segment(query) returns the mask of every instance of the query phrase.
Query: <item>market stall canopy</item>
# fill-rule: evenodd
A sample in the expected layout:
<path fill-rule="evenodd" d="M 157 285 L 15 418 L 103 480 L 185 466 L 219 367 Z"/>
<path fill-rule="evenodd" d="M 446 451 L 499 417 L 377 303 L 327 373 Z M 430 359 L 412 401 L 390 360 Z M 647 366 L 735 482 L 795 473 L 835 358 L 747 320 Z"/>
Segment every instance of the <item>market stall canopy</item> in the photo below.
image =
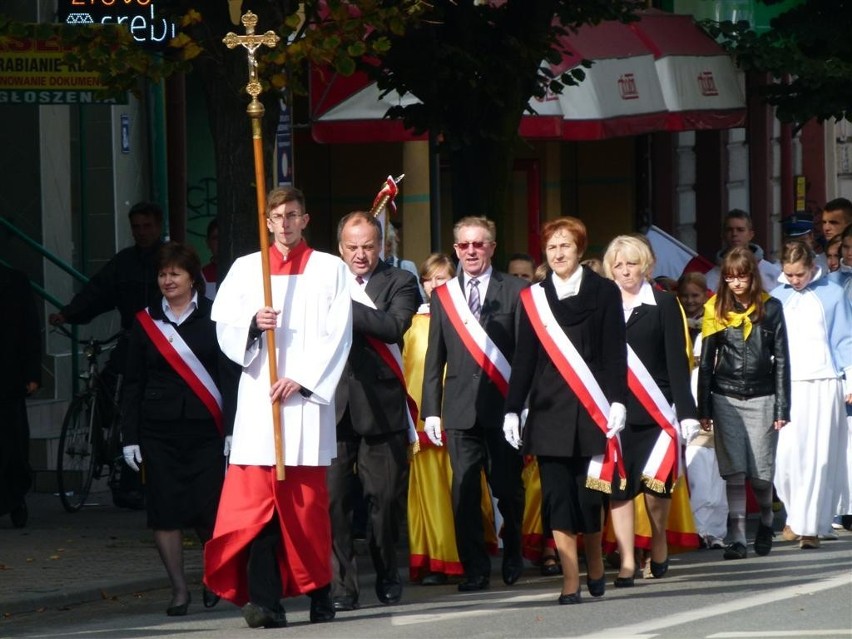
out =
<path fill-rule="evenodd" d="M 580 86 L 565 88 L 560 95 L 550 94 L 544 100 L 530 100 L 531 113 L 522 117 L 519 134 L 528 139 L 592 140 L 643 134 L 648 132 L 741 127 L 745 120 L 745 101 L 740 78 L 729 55 L 714 41 L 697 27 L 690 16 L 669 14 L 654 9 L 640 12 L 641 20 L 633 23 L 606 22 L 595 26 L 586 26 L 559 41 L 564 60 L 552 70 L 559 74 L 579 65 L 583 58 L 594 62 Z M 313 68 L 310 80 L 310 98 L 313 138 L 319 142 L 393 142 L 422 139 L 403 127 L 402 121 L 384 118 L 389 107 L 417 103 L 413 95 L 400 97 L 393 93 L 380 98 L 378 87 L 362 72 L 345 78 L 326 69 Z"/>

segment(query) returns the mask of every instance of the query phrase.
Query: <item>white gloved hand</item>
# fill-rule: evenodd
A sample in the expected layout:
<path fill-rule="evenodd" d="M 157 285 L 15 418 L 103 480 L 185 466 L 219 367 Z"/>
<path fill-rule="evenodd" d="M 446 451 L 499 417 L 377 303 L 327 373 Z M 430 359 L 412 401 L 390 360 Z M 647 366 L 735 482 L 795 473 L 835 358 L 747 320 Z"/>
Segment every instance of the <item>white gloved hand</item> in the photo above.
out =
<path fill-rule="evenodd" d="M 700 424 L 698 420 L 690 418 L 687 418 L 679 421 L 679 428 L 681 437 L 686 444 L 688 444 L 700 433 Z"/>
<path fill-rule="evenodd" d="M 142 461 L 141 450 L 139 445 L 130 445 L 128 446 L 124 446 L 122 450 L 125 463 L 132 469 L 138 473 L 140 469 L 139 465 Z"/>
<path fill-rule="evenodd" d="M 504 436 L 507 442 L 515 449 L 519 449 L 521 444 L 520 429 L 520 423 L 519 416 L 515 413 L 507 413 L 504 417 L 503 428 Z"/>
<path fill-rule="evenodd" d="M 424 431 L 429 439 L 434 445 L 439 447 L 443 445 L 441 434 L 441 422 L 440 417 L 434 416 L 425 417 L 424 424 Z"/>
<path fill-rule="evenodd" d="M 229 457 L 231 450 L 232 446 L 232 442 L 233 436 L 229 435 L 224 437 L 224 441 L 223 454 L 225 457 Z"/>
<path fill-rule="evenodd" d="M 620 433 L 625 428 L 626 422 L 626 409 L 624 405 L 614 401 L 610 406 L 609 415 L 607 425 L 607 431 L 606 435 L 607 439 L 611 439 Z"/>

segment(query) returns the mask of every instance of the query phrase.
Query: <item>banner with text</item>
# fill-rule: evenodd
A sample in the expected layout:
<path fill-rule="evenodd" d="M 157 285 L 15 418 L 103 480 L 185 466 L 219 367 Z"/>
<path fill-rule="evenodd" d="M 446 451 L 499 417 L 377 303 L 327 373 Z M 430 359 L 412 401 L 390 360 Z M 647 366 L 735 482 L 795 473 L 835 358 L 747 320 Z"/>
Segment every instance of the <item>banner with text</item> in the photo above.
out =
<path fill-rule="evenodd" d="M 54 105 L 59 104 L 90 104 L 94 103 L 123 104 L 128 100 L 103 100 L 96 97 L 98 92 L 104 90 L 97 73 L 78 70 L 64 63 L 62 49 L 58 38 L 40 39 L 7 37 L 0 40 L 0 104 Z"/>

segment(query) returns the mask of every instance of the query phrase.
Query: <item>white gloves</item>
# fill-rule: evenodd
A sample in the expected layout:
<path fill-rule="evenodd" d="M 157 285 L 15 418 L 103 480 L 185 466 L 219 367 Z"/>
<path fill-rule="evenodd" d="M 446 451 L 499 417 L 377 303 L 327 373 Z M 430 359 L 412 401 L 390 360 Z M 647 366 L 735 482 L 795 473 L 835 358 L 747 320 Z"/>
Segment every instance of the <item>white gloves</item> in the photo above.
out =
<path fill-rule="evenodd" d="M 689 418 L 680 420 L 679 425 L 680 435 L 683 441 L 687 444 L 693 440 L 700 432 L 700 424 L 698 420 Z"/>
<path fill-rule="evenodd" d="M 439 416 L 430 416 L 425 418 L 424 423 L 424 431 L 429 439 L 434 445 L 439 447 L 443 445 L 441 434 L 441 421 Z"/>
<path fill-rule="evenodd" d="M 521 445 L 520 424 L 519 416 L 515 413 L 507 413 L 504 417 L 503 427 L 504 437 L 509 444 L 516 449 L 519 449 Z"/>
<path fill-rule="evenodd" d="M 611 439 L 620 433 L 625 428 L 626 422 L 626 407 L 622 404 L 614 401 L 610 406 L 609 415 L 607 425 L 607 439 Z"/>
<path fill-rule="evenodd" d="M 224 441 L 223 454 L 225 457 L 229 457 L 231 450 L 233 437 L 230 435 L 224 437 Z"/>
<path fill-rule="evenodd" d="M 140 469 L 139 465 L 142 461 L 141 450 L 139 445 L 130 445 L 128 446 L 124 446 L 122 450 L 125 463 L 132 469 L 138 473 Z"/>

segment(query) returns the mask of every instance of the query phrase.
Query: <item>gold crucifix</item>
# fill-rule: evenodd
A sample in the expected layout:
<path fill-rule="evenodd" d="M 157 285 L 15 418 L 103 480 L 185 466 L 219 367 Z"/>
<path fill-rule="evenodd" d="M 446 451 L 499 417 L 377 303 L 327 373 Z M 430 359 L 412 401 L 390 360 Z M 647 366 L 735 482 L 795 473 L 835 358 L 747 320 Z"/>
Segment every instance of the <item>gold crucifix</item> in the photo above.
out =
<path fill-rule="evenodd" d="M 247 110 L 248 115 L 252 118 L 260 119 L 264 113 L 264 108 L 262 104 L 257 98 L 263 90 L 257 76 L 257 62 L 255 58 L 255 52 L 262 44 L 271 48 L 276 46 L 280 39 L 274 31 L 270 30 L 260 35 L 254 33 L 259 18 L 249 10 L 241 19 L 242 23 L 246 30 L 246 35 L 238 35 L 232 32 L 227 33 L 223 40 L 224 44 L 230 49 L 241 45 L 247 50 L 248 56 L 249 81 L 246 87 L 246 91 L 252 98 Z"/>

